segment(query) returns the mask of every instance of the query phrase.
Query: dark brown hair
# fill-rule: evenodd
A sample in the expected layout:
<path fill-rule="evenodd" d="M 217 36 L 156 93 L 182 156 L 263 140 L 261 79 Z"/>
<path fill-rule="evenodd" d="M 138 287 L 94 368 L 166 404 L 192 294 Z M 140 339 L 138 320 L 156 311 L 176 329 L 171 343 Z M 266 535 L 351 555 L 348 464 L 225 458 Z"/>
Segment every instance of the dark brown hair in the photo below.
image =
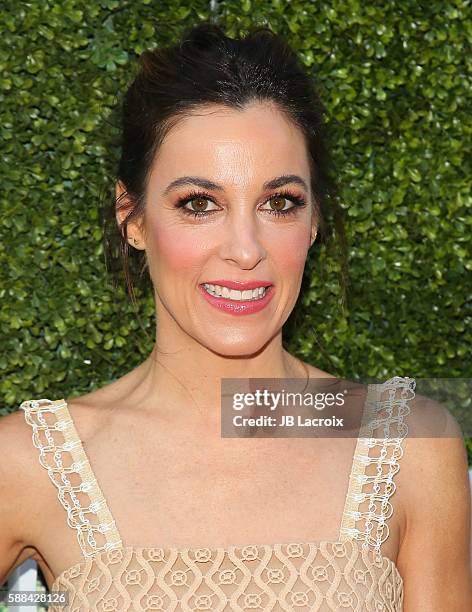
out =
<path fill-rule="evenodd" d="M 157 151 L 165 136 L 179 120 L 203 105 L 218 104 L 240 110 L 253 101 L 271 101 L 304 133 L 311 169 L 311 184 L 318 227 L 317 242 L 324 243 L 336 233 L 336 251 L 341 255 L 341 284 L 344 296 L 347 267 L 347 250 L 341 208 L 338 203 L 335 186 L 332 176 L 332 163 L 325 144 L 324 125 L 324 109 L 310 77 L 284 39 L 266 26 L 253 26 L 245 37 L 233 39 L 228 37 L 218 24 L 205 21 L 185 31 L 180 40 L 175 45 L 144 51 L 139 58 L 137 74 L 125 94 L 121 109 L 121 156 L 116 177 L 127 191 L 122 195 L 130 209 L 119 231 L 116 223 L 115 206 L 121 204 L 114 201 L 106 209 L 105 249 L 109 267 L 119 254 L 130 296 L 134 301 L 133 280 L 129 264 L 132 259 L 137 258 L 140 279 L 147 266 L 145 252 L 133 250 L 130 258 L 127 229 L 129 220 L 142 218 L 146 202 L 147 183 Z"/>

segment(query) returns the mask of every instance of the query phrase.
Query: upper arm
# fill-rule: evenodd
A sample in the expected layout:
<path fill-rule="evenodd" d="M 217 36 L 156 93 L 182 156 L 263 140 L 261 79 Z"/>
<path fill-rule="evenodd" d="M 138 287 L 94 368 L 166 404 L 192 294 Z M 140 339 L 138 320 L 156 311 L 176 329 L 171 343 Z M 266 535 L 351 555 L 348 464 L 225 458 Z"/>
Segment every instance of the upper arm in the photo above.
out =
<path fill-rule="evenodd" d="M 445 429 L 441 437 L 411 438 L 404 441 L 405 457 L 410 467 L 408 471 L 406 528 L 398 556 L 397 565 L 404 580 L 404 612 L 415 612 L 419 609 L 423 612 L 461 612 L 472 607 L 471 540 L 471 497 L 466 450 L 461 431 L 456 421 L 447 409 L 434 403 L 436 409 L 444 411 Z"/>
<path fill-rule="evenodd" d="M 31 504 L 32 484 L 32 471 L 34 464 L 28 465 L 32 458 L 32 447 L 31 432 L 26 424 L 22 410 L 0 417 L 0 447 L 1 451 L 0 462 L 0 585 L 4 584 L 13 570 L 34 553 L 33 549 L 28 550 L 28 544 L 33 526 L 27 514 Z"/>

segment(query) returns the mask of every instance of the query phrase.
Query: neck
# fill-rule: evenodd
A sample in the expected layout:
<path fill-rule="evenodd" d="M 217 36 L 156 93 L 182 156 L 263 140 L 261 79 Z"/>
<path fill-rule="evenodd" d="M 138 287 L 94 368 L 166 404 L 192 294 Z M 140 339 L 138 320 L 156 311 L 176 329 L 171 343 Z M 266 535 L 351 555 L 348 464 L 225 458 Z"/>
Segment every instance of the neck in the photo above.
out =
<path fill-rule="evenodd" d="M 246 379 L 253 378 L 307 378 L 308 372 L 305 365 L 286 351 L 282 345 L 281 332 L 254 355 L 226 356 L 218 354 L 192 339 L 181 344 L 164 342 L 158 337 L 150 355 L 134 372 L 135 376 L 133 393 L 134 401 L 147 411 L 158 413 L 168 421 L 177 421 L 181 424 L 187 422 L 198 428 L 214 431 L 219 431 L 221 420 L 221 379 L 230 378 Z M 243 379 L 241 391 L 250 390 Z"/>

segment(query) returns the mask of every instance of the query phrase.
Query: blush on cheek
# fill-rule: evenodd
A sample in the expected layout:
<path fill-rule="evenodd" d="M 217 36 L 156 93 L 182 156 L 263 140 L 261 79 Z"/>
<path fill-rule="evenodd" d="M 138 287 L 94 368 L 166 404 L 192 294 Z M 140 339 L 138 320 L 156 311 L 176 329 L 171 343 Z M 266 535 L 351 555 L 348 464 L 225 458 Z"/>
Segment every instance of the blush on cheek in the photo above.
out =
<path fill-rule="evenodd" d="M 203 262 L 206 250 L 202 245 L 201 237 L 194 232 L 191 234 L 181 228 L 155 227 L 150 239 L 152 242 L 152 267 L 160 272 L 158 273 L 168 275 L 172 278 L 177 279 L 177 276 L 188 271 L 193 270 L 198 274 L 199 267 L 203 266 Z"/>
<path fill-rule="evenodd" d="M 309 245 L 306 229 L 302 231 L 286 232 L 281 232 L 274 247 L 275 251 L 271 253 L 272 259 L 277 262 L 279 270 L 285 270 L 288 272 L 299 273 L 304 267 L 306 260 L 307 252 Z"/>

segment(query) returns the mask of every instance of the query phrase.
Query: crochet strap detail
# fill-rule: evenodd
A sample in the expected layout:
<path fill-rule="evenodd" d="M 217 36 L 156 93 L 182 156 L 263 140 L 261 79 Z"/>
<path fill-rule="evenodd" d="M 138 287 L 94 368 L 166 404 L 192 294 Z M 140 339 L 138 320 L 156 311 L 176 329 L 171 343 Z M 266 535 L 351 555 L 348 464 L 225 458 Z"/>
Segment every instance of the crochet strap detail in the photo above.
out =
<path fill-rule="evenodd" d="M 24 401 L 19 407 L 24 410 L 26 422 L 32 426 L 32 438 L 34 446 L 40 450 L 39 461 L 47 470 L 49 477 L 58 490 L 58 498 L 67 512 L 67 521 L 69 526 L 76 529 L 79 544 L 85 557 L 93 557 L 97 552 L 122 547 L 122 541 L 113 518 L 89 462 L 64 399 L 53 401 L 46 399 Z M 79 500 L 79 496 L 88 496 L 88 505 Z"/>
<path fill-rule="evenodd" d="M 409 430 L 403 418 L 410 413 L 409 401 L 415 396 L 416 381 L 408 377 L 395 377 L 380 385 L 372 384 L 368 385 L 368 395 L 356 445 L 342 519 L 339 540 L 343 541 L 354 538 L 362 541 L 362 547 L 366 549 L 371 547 L 379 553 L 382 543 L 388 538 L 389 532 L 387 521 L 393 514 L 393 507 L 389 499 L 397 489 L 392 477 L 400 470 L 399 462 L 403 454 L 402 442 Z"/>

